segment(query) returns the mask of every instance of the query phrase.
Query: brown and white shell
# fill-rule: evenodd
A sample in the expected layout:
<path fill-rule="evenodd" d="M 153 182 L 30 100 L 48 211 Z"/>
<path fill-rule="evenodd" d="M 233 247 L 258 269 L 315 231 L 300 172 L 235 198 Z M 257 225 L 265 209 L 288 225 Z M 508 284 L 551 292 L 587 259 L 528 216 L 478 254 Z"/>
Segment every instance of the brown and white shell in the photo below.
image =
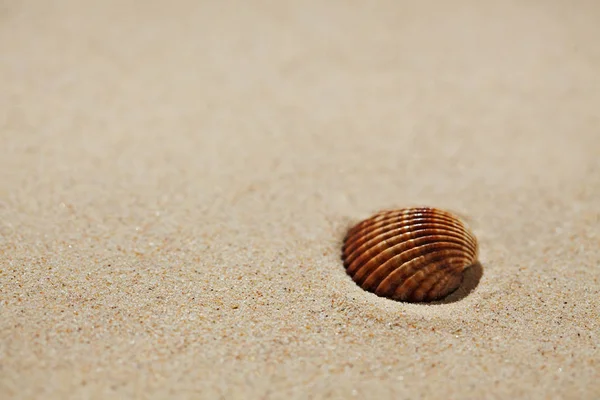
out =
<path fill-rule="evenodd" d="M 406 302 L 423 302 L 439 300 L 456 290 L 461 284 L 465 270 L 476 262 L 478 254 L 478 245 L 475 237 L 458 217 L 449 212 L 433 208 L 424 207 L 420 208 L 408 208 L 381 212 L 357 224 L 349 230 L 344 241 L 342 252 L 342 259 L 347 272 L 359 286 L 380 296 Z"/>

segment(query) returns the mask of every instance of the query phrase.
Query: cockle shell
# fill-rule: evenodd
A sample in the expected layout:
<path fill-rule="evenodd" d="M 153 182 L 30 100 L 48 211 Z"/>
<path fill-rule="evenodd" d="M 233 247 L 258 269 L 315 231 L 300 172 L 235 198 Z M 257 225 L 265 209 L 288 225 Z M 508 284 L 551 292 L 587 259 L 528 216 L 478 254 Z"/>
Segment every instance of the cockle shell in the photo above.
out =
<path fill-rule="evenodd" d="M 478 247 L 476 238 L 459 218 L 449 212 L 433 208 L 424 207 L 420 208 L 408 208 L 381 212 L 357 224 L 349 230 L 344 241 L 342 252 L 342 259 L 347 272 L 359 286 L 380 296 L 406 302 L 422 302 L 438 300 L 450 294 L 461 285 L 464 270 L 476 262 L 478 254 Z"/>

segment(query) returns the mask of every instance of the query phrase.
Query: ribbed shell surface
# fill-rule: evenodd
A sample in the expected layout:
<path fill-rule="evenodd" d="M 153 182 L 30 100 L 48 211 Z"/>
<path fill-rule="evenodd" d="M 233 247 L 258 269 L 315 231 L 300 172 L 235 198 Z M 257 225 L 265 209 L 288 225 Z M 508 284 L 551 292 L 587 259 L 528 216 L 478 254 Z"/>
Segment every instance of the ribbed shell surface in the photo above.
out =
<path fill-rule="evenodd" d="M 424 302 L 438 300 L 446 296 L 458 288 L 461 284 L 464 270 L 476 262 L 478 252 L 476 239 L 459 218 L 446 211 L 425 207 L 394 210 L 381 212 L 357 224 L 349 230 L 344 241 L 341 258 L 348 273 L 356 283 L 364 289 L 380 296 L 406 302 Z"/>

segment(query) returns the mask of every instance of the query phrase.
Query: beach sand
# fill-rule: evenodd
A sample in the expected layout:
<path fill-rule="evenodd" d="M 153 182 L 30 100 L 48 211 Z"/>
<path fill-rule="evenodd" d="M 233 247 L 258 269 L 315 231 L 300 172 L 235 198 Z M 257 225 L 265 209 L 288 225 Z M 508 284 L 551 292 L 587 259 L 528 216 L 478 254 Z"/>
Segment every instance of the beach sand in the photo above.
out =
<path fill-rule="evenodd" d="M 5 399 L 195 398 L 218 399 L 362 398 L 377 399 L 600 399 L 600 4 L 593 1 L 301 1 L 39 1 L 0 2 L 0 398 Z M 480 243 L 480 268 L 469 273 L 472 285 L 442 304 L 408 304 L 380 298 L 359 288 L 346 273 L 340 259 L 342 241 L 348 227 L 380 210 L 424 204 L 456 212 L 471 226 Z"/>

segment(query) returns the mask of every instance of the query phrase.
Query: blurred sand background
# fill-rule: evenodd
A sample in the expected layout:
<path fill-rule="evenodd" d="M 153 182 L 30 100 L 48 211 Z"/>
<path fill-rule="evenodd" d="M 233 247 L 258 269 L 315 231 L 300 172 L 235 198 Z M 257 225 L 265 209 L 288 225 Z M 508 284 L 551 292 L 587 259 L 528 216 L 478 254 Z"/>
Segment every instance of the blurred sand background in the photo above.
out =
<path fill-rule="evenodd" d="M 450 399 L 600 399 L 600 3 L 593 1 L 236 1 L 4 1 L 0 3 L 0 399 L 200 398 L 223 399 L 293 398 Z M 362 291 L 346 274 L 340 260 L 340 245 L 347 227 L 382 208 L 428 205 L 456 211 L 466 218 L 480 241 L 481 280 L 471 293 L 458 301 L 430 305 L 397 303 Z"/>

